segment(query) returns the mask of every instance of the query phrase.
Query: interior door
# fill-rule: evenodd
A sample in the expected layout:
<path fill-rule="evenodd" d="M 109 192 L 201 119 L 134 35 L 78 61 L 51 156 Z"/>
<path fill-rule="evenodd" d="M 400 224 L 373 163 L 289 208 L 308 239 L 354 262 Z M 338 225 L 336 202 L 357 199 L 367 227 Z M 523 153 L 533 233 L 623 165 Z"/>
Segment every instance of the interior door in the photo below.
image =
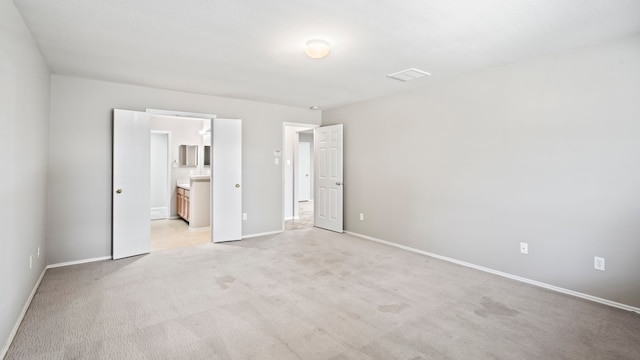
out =
<path fill-rule="evenodd" d="M 307 201 L 310 199 L 311 185 L 311 180 L 310 175 L 311 171 L 310 158 L 310 143 L 306 142 L 298 142 L 298 167 L 297 171 L 298 175 L 298 201 Z"/>
<path fill-rule="evenodd" d="M 213 201 L 212 224 L 213 242 L 219 242 L 241 240 L 242 236 L 242 125 L 241 119 L 228 119 L 214 118 L 212 133 L 213 139 L 213 162 L 211 166 L 212 172 Z"/>
<path fill-rule="evenodd" d="M 113 178 L 112 201 L 112 259 L 118 259 L 150 252 L 150 214 L 149 210 L 150 198 L 150 140 L 151 114 L 142 112 L 114 109 L 113 136 Z"/>
<path fill-rule="evenodd" d="M 338 232 L 343 232 L 343 124 L 314 128 L 315 180 L 315 191 L 314 195 L 315 201 L 314 207 L 315 215 L 315 226 L 318 227 Z"/>

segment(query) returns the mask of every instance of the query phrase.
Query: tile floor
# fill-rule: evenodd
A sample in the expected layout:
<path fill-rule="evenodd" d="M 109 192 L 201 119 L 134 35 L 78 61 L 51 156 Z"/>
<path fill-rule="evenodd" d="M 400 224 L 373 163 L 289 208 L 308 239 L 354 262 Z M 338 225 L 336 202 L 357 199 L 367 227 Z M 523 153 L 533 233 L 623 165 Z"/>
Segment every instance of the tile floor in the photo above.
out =
<path fill-rule="evenodd" d="M 209 229 L 205 230 L 200 230 L 194 231 L 189 229 L 188 223 L 181 219 L 156 220 L 151 221 L 151 252 L 155 251 L 179 248 L 203 244 L 210 242 L 211 237 Z"/>
<path fill-rule="evenodd" d="M 313 200 L 299 202 L 299 219 L 289 220 L 285 222 L 285 230 L 293 230 L 306 229 L 314 227 L 314 204 Z"/>

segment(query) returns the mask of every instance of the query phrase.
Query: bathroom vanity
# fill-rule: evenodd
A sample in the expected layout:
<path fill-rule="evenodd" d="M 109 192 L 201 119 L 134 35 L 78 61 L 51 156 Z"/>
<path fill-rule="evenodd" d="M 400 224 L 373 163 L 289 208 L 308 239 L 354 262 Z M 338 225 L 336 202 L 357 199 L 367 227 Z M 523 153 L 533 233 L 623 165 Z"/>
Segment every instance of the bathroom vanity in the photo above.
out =
<path fill-rule="evenodd" d="M 192 175 L 188 181 L 177 181 L 177 214 L 189 223 L 189 227 L 193 229 L 209 227 L 210 223 L 211 195 L 211 190 L 210 175 Z"/>

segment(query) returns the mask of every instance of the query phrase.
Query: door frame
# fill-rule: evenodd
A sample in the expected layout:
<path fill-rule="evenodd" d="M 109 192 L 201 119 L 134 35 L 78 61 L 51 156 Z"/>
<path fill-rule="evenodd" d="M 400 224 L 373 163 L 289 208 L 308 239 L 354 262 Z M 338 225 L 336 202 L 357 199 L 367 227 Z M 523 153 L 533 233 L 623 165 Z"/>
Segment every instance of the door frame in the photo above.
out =
<path fill-rule="evenodd" d="M 286 180 L 286 174 L 285 170 L 287 165 L 284 158 L 285 153 L 287 132 L 290 128 L 294 128 L 296 134 L 301 131 L 311 130 L 322 126 L 318 124 L 283 122 L 282 125 L 282 150 L 280 156 L 275 155 L 282 167 L 281 173 L 282 175 L 282 200 L 280 213 L 282 217 L 282 231 L 285 231 L 285 201 L 287 194 L 287 190 L 285 182 Z M 296 182 L 297 154 L 297 135 L 292 144 L 292 175 L 293 183 L 291 188 L 292 194 L 292 207 L 297 201 L 297 192 L 295 186 Z M 295 209 L 293 209 L 293 214 L 295 214 Z M 312 153 L 313 149 L 311 149 Z"/>

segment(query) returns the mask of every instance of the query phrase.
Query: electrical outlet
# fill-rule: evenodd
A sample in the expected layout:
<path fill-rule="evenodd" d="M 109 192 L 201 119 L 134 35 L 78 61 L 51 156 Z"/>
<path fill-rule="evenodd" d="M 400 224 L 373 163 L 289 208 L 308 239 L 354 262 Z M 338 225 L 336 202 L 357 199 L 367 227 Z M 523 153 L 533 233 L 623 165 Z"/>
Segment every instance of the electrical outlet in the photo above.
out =
<path fill-rule="evenodd" d="M 598 270 L 605 271 L 605 258 L 601 257 L 594 256 L 594 269 Z"/>
<path fill-rule="evenodd" d="M 31 270 L 32 268 L 32 255 L 30 255 L 30 257 L 29 264 Z"/>
<path fill-rule="evenodd" d="M 242 215 L 242 219 L 245 220 L 247 220 L 248 216 L 247 218 L 247 213 L 243 213 Z"/>
<path fill-rule="evenodd" d="M 528 254 L 528 243 L 524 243 L 522 241 L 520 244 L 520 252 L 523 254 Z"/>
<path fill-rule="evenodd" d="M 364 219 L 364 215 L 365 214 L 361 213 L 359 215 L 360 220 L 363 221 Z"/>
<path fill-rule="evenodd" d="M 275 165 L 279 165 L 279 158 L 275 158 Z"/>

